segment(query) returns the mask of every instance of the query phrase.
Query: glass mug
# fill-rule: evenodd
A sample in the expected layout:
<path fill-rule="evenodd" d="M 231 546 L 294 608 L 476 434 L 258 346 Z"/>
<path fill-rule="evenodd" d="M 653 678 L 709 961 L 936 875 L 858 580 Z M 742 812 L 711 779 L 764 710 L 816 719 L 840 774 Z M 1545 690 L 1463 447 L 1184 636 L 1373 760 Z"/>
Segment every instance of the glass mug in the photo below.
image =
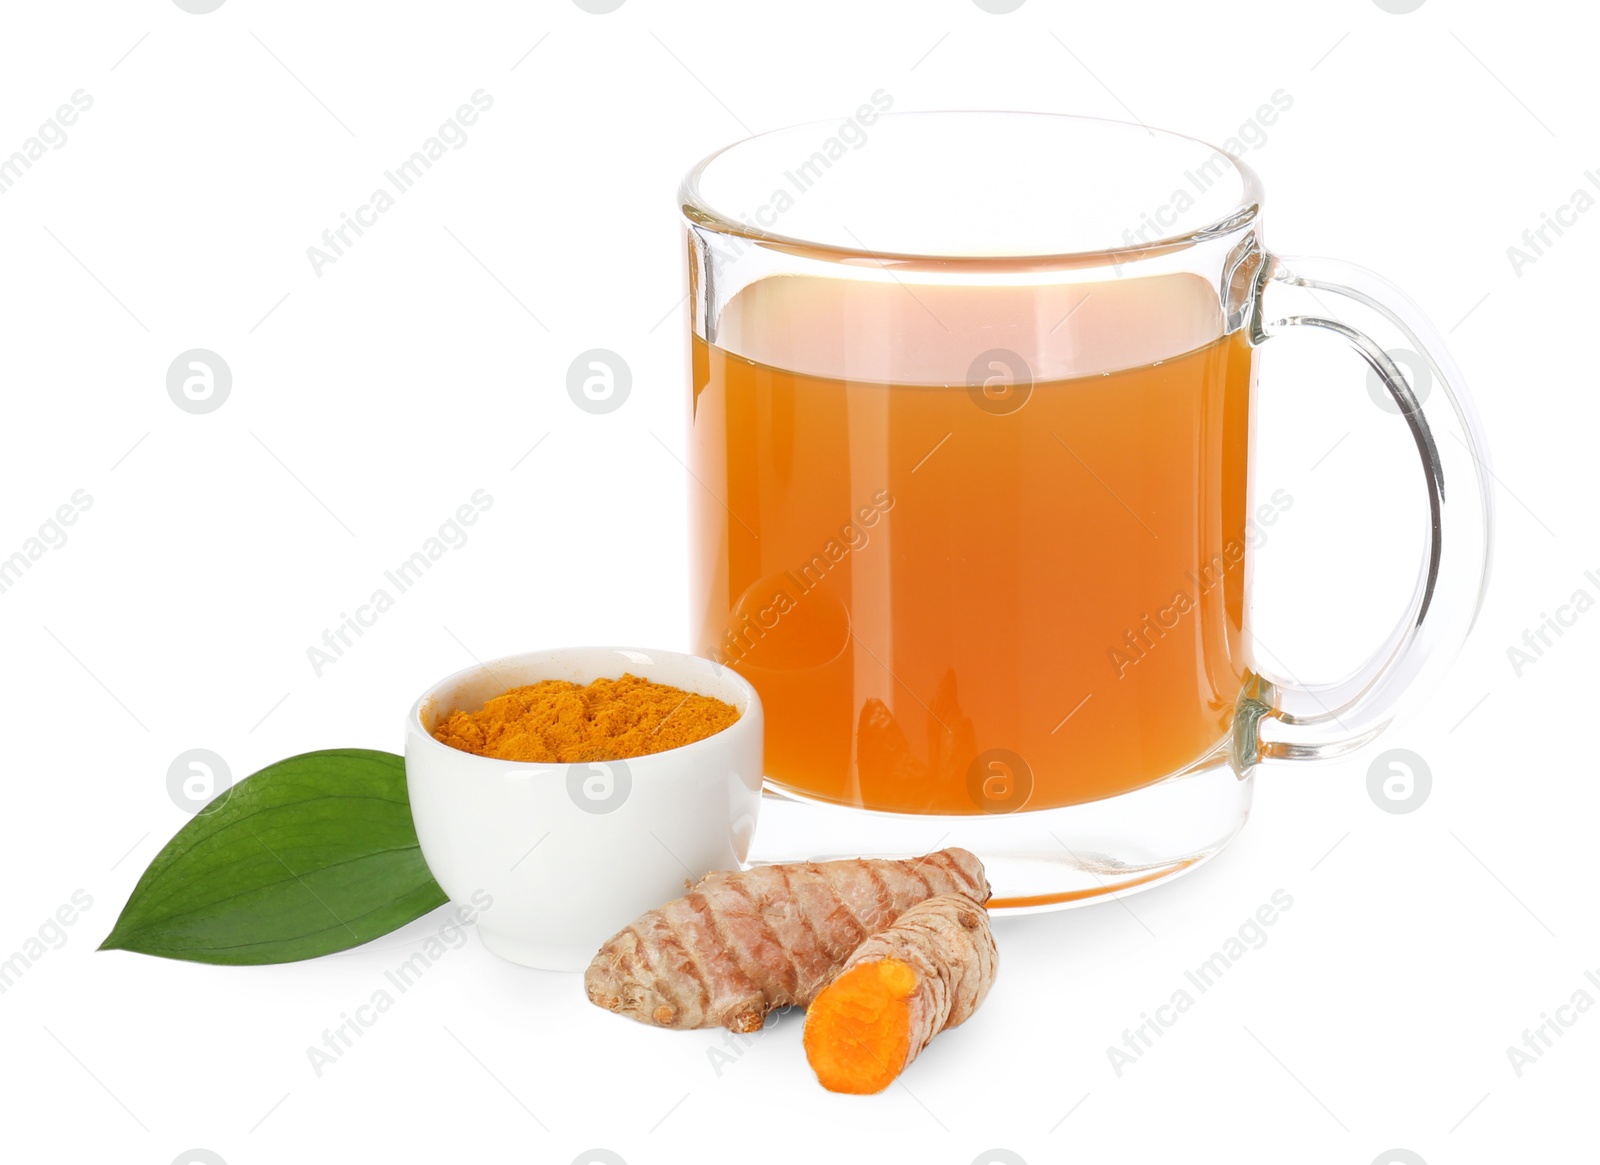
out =
<path fill-rule="evenodd" d="M 1088 117 L 993 112 L 880 113 L 865 107 L 851 122 L 803 125 L 753 137 L 706 158 L 683 182 L 691 312 L 691 593 L 696 650 L 738 670 L 758 688 L 765 709 L 768 794 L 752 860 L 910 854 L 961 844 L 984 858 L 1000 909 L 1047 909 L 1137 889 L 1192 868 L 1220 850 L 1244 824 L 1259 762 L 1335 757 L 1366 744 L 1393 719 L 1400 696 L 1439 677 L 1467 634 L 1486 586 L 1491 514 L 1482 440 L 1459 374 L 1433 328 L 1399 292 L 1367 272 L 1331 261 L 1281 258 L 1263 248 L 1260 180 L 1238 158 L 1189 137 Z M 1366 665 L 1345 683 L 1312 687 L 1269 677 L 1250 651 L 1250 548 L 1284 497 L 1252 497 L 1250 483 L 1255 353 L 1273 335 L 1315 328 L 1354 348 L 1385 386 L 1421 457 L 1429 515 L 1419 580 L 1407 613 Z M 1385 348 L 1346 320 L 1364 312 L 1421 356 L 1435 391 L 1420 394 Z M 1325 315 L 1282 314 L 1287 288 L 1311 291 Z"/>

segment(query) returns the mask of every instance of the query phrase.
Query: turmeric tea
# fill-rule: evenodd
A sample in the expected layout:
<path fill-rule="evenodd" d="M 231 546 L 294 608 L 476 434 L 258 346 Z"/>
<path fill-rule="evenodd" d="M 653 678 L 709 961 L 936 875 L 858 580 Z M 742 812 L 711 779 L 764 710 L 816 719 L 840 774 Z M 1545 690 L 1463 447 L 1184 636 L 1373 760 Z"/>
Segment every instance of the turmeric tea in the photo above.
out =
<path fill-rule="evenodd" d="M 585 685 L 559 680 L 547 680 L 510 690 L 484 704 L 477 712 L 453 711 L 434 728 L 433 737 L 446 745 L 475 755 L 533 763 L 570 763 L 627 759 L 688 745 L 720 732 L 740 719 L 738 709 L 718 699 L 626 674 L 617 679 L 600 678 Z"/>

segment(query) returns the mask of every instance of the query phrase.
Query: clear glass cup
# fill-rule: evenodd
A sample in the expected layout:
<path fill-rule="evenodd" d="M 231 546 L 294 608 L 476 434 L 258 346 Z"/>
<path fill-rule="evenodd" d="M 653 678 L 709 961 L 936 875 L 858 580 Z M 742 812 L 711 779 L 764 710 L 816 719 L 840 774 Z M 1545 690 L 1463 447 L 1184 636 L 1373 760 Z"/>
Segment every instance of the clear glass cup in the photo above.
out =
<path fill-rule="evenodd" d="M 1261 183 L 1240 160 L 1193 138 L 1095 118 L 996 112 L 885 113 L 866 105 L 845 123 L 813 123 L 756 136 L 706 158 L 684 181 L 693 351 L 690 436 L 692 597 L 696 650 L 737 669 L 758 688 L 767 714 L 765 805 L 754 860 L 909 854 L 960 844 L 984 858 L 1000 909 L 1046 909 L 1142 888 L 1217 854 L 1245 823 L 1259 763 L 1335 757 L 1368 743 L 1449 664 L 1474 619 L 1486 582 L 1492 524 L 1483 443 L 1459 374 L 1435 330 L 1401 294 L 1374 275 L 1338 262 L 1277 256 L 1263 247 Z M 1249 488 L 1256 353 L 1272 337 L 1305 327 L 1352 346 L 1384 384 L 1419 453 L 1429 512 L 1410 609 L 1355 676 L 1312 688 L 1272 675 L 1251 653 L 1250 550 L 1282 501 Z M 1373 320 L 1426 364 L 1433 392 L 1420 394 L 1385 346 L 1350 320 Z M 1318 314 L 1296 314 L 1281 304 L 1291 287 L 1313 292 Z"/>

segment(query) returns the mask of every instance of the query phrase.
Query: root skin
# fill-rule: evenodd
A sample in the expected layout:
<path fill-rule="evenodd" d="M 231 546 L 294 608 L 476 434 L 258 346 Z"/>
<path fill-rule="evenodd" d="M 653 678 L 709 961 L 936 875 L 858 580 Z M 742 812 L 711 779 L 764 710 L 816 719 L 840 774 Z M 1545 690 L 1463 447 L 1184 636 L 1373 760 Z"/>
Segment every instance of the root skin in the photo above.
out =
<path fill-rule="evenodd" d="M 936 1034 L 969 1018 L 985 998 L 997 972 L 997 953 L 986 910 L 963 895 L 933 897 L 905 911 L 894 924 L 864 941 L 831 984 L 816 997 L 808 1011 L 804 1034 L 805 1051 L 820 1083 L 831 1091 L 861 1094 L 881 1092 L 919 1055 Z"/>
<path fill-rule="evenodd" d="M 909 861 L 864 859 L 757 867 L 741 873 L 712 873 L 693 886 L 687 895 L 644 915 L 603 945 L 585 974 L 585 992 L 596 1005 L 648 1024 L 676 1028 L 725 1027 L 744 1034 L 760 1029 L 770 1009 L 808 1004 L 870 936 L 893 923 L 911 908 L 940 894 L 958 897 L 979 916 L 990 892 L 980 861 L 968 851 L 952 848 Z"/>

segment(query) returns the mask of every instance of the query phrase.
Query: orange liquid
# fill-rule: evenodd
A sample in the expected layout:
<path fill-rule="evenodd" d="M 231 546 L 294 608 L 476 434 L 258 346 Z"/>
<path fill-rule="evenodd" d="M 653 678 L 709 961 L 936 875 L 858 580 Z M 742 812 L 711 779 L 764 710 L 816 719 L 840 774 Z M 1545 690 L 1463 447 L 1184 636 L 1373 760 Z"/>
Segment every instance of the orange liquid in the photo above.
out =
<path fill-rule="evenodd" d="M 1039 382 L 1016 412 L 987 411 L 961 382 L 951 386 L 850 381 L 768 367 L 694 339 L 691 444 L 696 649 L 737 668 L 761 693 L 767 719 L 766 770 L 770 780 L 805 797 L 885 811 L 956 814 L 1062 807 L 1122 793 L 1186 768 L 1224 741 L 1244 678 L 1241 653 L 1251 352 L 1238 332 L 1164 361 L 1107 374 Z"/>

